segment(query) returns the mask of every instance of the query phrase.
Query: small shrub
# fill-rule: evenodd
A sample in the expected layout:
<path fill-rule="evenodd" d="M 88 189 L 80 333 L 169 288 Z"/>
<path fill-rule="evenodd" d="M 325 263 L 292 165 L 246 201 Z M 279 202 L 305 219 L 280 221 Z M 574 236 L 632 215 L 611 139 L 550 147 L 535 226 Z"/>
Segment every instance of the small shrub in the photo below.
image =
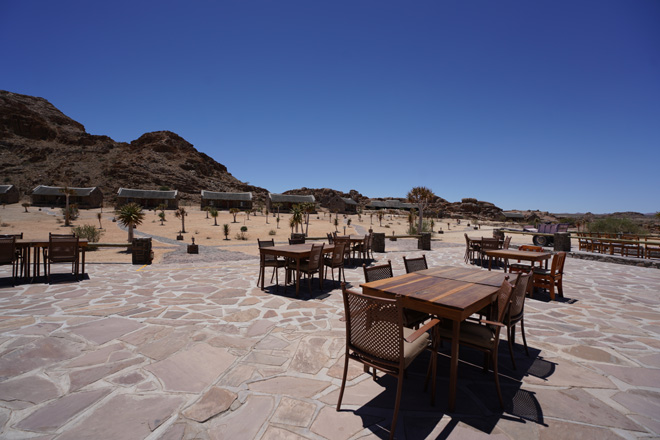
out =
<path fill-rule="evenodd" d="M 269 235 L 271 236 L 275 236 L 276 234 L 276 230 L 272 229 L 269 231 Z"/>
<path fill-rule="evenodd" d="M 91 243 L 95 243 L 99 241 L 103 233 L 104 232 L 91 225 L 83 225 L 81 226 L 77 226 L 72 229 L 72 232 L 78 237 L 83 239 L 87 239 Z"/>

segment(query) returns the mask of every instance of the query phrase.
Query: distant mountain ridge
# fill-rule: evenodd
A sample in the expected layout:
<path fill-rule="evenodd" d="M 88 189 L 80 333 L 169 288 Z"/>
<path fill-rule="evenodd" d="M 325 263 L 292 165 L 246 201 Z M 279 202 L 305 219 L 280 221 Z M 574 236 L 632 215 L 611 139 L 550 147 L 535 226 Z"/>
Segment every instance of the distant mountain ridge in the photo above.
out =
<path fill-rule="evenodd" d="M 252 192 L 255 200 L 266 201 L 268 190 L 241 181 L 232 175 L 225 166 L 197 149 L 177 134 L 169 131 L 147 132 L 131 143 L 117 142 L 107 136 L 88 134 L 82 124 L 66 116 L 46 99 L 0 90 L 0 166 L 2 170 L 2 184 L 14 184 L 23 197 L 39 185 L 85 187 L 99 187 L 103 193 L 105 202 L 112 204 L 120 187 L 147 189 L 169 188 L 178 190 L 183 200 L 199 202 L 201 190 L 228 192 Z M 484 219 L 498 218 L 502 210 L 491 203 L 469 199 L 451 203 L 438 196 L 428 210 L 451 215 L 476 217 Z M 312 194 L 322 204 L 336 195 L 352 198 L 363 206 L 371 200 L 354 189 L 346 193 L 328 188 L 316 189 L 304 188 L 288 190 L 286 194 Z"/>

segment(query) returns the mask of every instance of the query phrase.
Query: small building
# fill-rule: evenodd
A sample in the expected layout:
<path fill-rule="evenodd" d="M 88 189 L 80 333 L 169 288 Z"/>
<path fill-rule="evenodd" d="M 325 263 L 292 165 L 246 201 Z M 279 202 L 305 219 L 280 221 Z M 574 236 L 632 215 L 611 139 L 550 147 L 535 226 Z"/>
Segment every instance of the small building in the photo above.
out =
<path fill-rule="evenodd" d="M 316 203 L 315 199 L 313 195 L 290 195 L 269 193 L 267 201 L 267 207 L 270 212 L 288 212 L 290 211 L 293 205 L 305 203 Z M 279 211 L 278 210 L 277 204 L 280 204 Z"/>
<path fill-rule="evenodd" d="M 369 209 L 373 209 L 378 210 L 387 209 L 410 210 L 416 207 L 414 204 L 408 203 L 403 202 L 399 200 L 387 200 L 383 201 L 373 200 L 366 207 Z"/>
<path fill-rule="evenodd" d="M 19 192 L 17 188 L 13 185 L 0 185 L 0 204 L 11 204 L 19 202 Z"/>
<path fill-rule="evenodd" d="M 513 211 L 505 212 L 503 210 L 502 215 L 504 216 L 505 220 L 505 221 L 516 222 L 523 222 L 525 221 L 525 217 L 523 213 L 517 212 L 511 212 Z"/>
<path fill-rule="evenodd" d="M 145 190 L 137 189 L 121 188 L 118 190 L 117 203 L 117 207 L 119 207 L 129 203 L 136 203 L 142 207 L 148 209 L 155 209 L 162 205 L 165 205 L 165 209 L 177 209 L 179 198 L 177 190 L 169 190 L 165 191 L 161 190 Z"/>
<path fill-rule="evenodd" d="M 31 201 L 32 205 L 37 206 L 66 207 L 66 202 L 65 187 L 60 187 L 39 185 L 31 192 Z M 74 204 L 81 208 L 98 208 L 102 207 L 103 201 L 103 195 L 101 191 L 98 187 L 79 188 L 73 187 L 67 187 L 71 192 L 69 196 L 69 206 Z"/>
<path fill-rule="evenodd" d="M 217 209 L 227 209 L 237 208 L 243 210 L 251 209 L 253 205 L 251 192 L 239 192 L 235 193 L 229 192 L 215 192 L 203 190 L 201 192 L 201 208 L 207 207 L 214 207 Z"/>
<path fill-rule="evenodd" d="M 336 212 L 348 214 L 353 214 L 357 213 L 358 203 L 351 198 L 346 198 L 335 195 L 326 202 L 324 207 L 329 209 L 331 213 L 332 212 Z"/>

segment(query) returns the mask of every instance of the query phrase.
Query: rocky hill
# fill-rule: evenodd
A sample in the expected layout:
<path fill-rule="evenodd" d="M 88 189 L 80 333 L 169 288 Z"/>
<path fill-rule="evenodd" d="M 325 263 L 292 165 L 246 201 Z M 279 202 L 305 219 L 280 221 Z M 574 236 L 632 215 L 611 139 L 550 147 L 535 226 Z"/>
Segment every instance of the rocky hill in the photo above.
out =
<path fill-rule="evenodd" d="M 225 166 L 196 150 L 194 146 L 176 134 L 168 131 L 147 133 L 130 143 L 117 142 L 106 136 L 92 135 L 86 132 L 84 126 L 66 116 L 45 99 L 0 90 L 0 166 L 2 170 L 2 184 L 14 184 L 24 196 L 40 184 L 58 186 L 67 185 L 77 187 L 98 186 L 103 192 L 105 200 L 111 203 L 120 187 L 148 189 L 158 189 L 165 187 L 178 190 L 183 199 L 198 200 L 201 189 L 216 191 L 252 191 L 257 199 L 265 199 L 268 190 L 243 183 L 230 174 Z"/>
<path fill-rule="evenodd" d="M 234 177 L 224 166 L 205 154 L 196 150 L 193 145 L 173 132 L 165 131 L 147 133 L 129 143 L 117 142 L 107 136 L 88 134 L 83 125 L 69 118 L 45 99 L 0 90 L 0 184 L 14 184 L 24 198 L 38 185 L 85 187 L 96 186 L 102 190 L 106 203 L 113 203 L 119 187 L 147 189 L 177 189 L 183 200 L 199 201 L 201 190 L 235 192 L 252 191 L 256 200 L 265 201 L 269 190 L 247 184 Z M 467 198 L 453 204 L 438 196 L 428 211 L 456 217 L 475 217 L 481 219 L 494 219 L 501 215 L 501 209 L 490 203 Z M 349 197 L 366 206 L 371 200 L 354 189 L 346 193 L 329 188 L 313 189 L 303 188 L 286 191 L 287 194 L 313 194 L 322 205 L 333 196 Z"/>

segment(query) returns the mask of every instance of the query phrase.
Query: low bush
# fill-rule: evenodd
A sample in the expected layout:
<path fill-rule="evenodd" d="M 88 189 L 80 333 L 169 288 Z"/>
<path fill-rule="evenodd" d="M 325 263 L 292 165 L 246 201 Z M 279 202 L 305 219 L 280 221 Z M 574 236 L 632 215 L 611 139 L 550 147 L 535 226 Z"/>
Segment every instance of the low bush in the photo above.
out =
<path fill-rule="evenodd" d="M 83 225 L 81 226 L 77 226 L 72 229 L 72 232 L 78 237 L 82 239 L 87 239 L 91 243 L 95 243 L 99 241 L 103 233 L 104 232 L 91 225 Z"/>

